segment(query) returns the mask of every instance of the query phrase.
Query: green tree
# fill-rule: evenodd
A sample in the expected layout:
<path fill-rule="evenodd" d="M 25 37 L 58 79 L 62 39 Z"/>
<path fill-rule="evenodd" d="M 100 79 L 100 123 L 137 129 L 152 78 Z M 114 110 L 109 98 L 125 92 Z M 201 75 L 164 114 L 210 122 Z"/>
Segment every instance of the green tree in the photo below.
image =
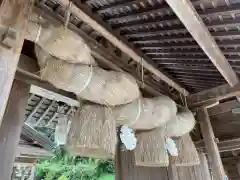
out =
<path fill-rule="evenodd" d="M 53 159 L 49 160 L 42 160 L 38 162 L 37 167 L 36 180 L 114 180 L 114 176 L 115 172 L 114 167 L 114 161 L 112 160 L 102 160 L 90 158 L 82 157 L 76 157 L 72 156 L 67 153 L 62 149 L 58 149 L 55 153 L 55 157 Z"/>

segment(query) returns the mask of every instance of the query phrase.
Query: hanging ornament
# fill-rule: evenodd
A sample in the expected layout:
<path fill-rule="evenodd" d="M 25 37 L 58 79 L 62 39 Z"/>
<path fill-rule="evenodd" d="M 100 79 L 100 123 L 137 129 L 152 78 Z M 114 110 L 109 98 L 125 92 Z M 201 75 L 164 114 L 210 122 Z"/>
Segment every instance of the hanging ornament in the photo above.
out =
<path fill-rule="evenodd" d="M 134 133 L 133 129 L 132 129 L 126 125 L 124 125 L 122 126 L 120 132 L 121 130 L 120 137 L 121 141 L 125 146 L 127 150 L 134 150 L 136 148 L 137 140 Z"/>
<path fill-rule="evenodd" d="M 178 156 L 178 150 L 176 144 L 176 143 L 173 139 L 169 138 L 167 138 L 166 141 L 166 146 L 167 150 L 171 156 Z"/>

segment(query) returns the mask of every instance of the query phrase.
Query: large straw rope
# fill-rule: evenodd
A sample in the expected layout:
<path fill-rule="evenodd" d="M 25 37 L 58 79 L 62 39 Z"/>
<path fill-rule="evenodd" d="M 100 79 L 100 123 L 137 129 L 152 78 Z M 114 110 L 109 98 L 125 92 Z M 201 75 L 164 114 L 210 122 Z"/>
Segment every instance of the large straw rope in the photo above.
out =
<path fill-rule="evenodd" d="M 143 130 L 152 129 L 160 126 L 164 126 L 167 121 L 171 119 L 171 117 L 176 116 L 177 109 L 176 104 L 173 100 L 166 96 L 162 95 L 154 98 L 148 99 L 150 98 L 140 98 L 130 103 L 125 105 L 119 106 L 113 109 L 117 122 L 117 124 L 121 124 L 122 125 L 124 124 L 128 125 L 134 129 L 139 130 Z"/>
<path fill-rule="evenodd" d="M 166 127 L 166 132 L 165 132 L 167 137 L 178 137 L 183 136 L 183 135 L 188 133 L 193 130 L 194 127 L 196 122 L 193 114 L 191 111 L 185 108 L 181 108 L 177 115 L 173 117 L 167 122 Z"/>
<path fill-rule="evenodd" d="M 80 63 L 85 64 L 98 65 L 94 59 L 91 55 L 91 50 L 84 41 L 79 35 L 66 28 L 62 25 L 55 26 L 49 23 L 38 15 L 34 13 L 30 18 L 28 23 L 26 36 L 25 38 L 36 43 L 45 51 L 51 55 L 65 61 L 72 63 Z"/>
<path fill-rule="evenodd" d="M 138 86 L 135 80 L 131 75 L 121 72 L 111 71 L 107 71 L 99 67 L 96 67 L 73 63 L 69 63 L 65 61 L 53 57 L 47 53 L 38 46 L 36 46 L 36 53 L 41 70 L 41 76 L 43 79 L 48 81 L 58 88 L 68 91 L 76 93 L 79 98 L 85 99 L 96 103 L 113 106 L 118 105 L 125 104 L 131 102 L 139 97 L 140 93 Z"/>

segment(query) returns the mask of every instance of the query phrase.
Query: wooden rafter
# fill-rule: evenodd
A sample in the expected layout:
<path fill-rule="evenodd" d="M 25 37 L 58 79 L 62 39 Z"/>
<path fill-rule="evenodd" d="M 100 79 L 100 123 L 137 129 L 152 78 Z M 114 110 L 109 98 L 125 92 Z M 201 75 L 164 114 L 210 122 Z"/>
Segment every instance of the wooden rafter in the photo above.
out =
<path fill-rule="evenodd" d="M 238 78 L 236 74 L 221 51 L 217 44 L 211 35 L 206 26 L 190 1 L 191 0 L 166 0 L 166 1 L 185 26 L 190 33 L 209 58 L 228 83 L 231 86 L 235 86 L 239 82 Z"/>
<path fill-rule="evenodd" d="M 216 142 L 219 150 L 219 152 L 233 151 L 240 150 L 240 138 L 235 138 L 237 139 L 225 140 L 218 142 Z M 205 145 L 203 141 L 200 142 L 196 143 L 195 144 L 197 149 L 200 151 L 206 152 Z"/>
<path fill-rule="evenodd" d="M 98 17 L 93 14 L 87 6 L 80 3 L 80 1 L 75 1 L 76 4 L 77 2 L 78 8 L 76 5 L 72 5 L 70 9 L 72 13 L 78 16 L 81 20 L 89 25 L 95 30 L 98 32 L 108 40 L 122 51 L 128 55 L 135 61 L 138 63 L 142 64 L 144 68 L 145 68 L 165 82 L 170 86 L 174 88 L 180 92 L 185 95 L 189 95 L 188 91 L 172 80 L 174 78 L 170 78 L 169 75 L 158 70 L 158 69 L 148 62 L 151 62 L 151 60 L 147 58 L 144 54 L 137 50 L 118 34 L 113 32 L 111 28 L 104 22 Z M 67 8 L 69 4 L 69 0 L 58 0 L 59 3 L 66 8 Z"/>
<path fill-rule="evenodd" d="M 227 84 L 223 85 L 210 89 L 197 93 L 191 95 L 187 97 L 187 101 L 190 107 L 198 106 L 209 105 L 209 103 L 217 102 L 220 100 L 236 96 L 240 96 L 240 84 L 237 85 L 233 87 Z"/>
<path fill-rule="evenodd" d="M 240 105 L 239 101 L 237 100 L 233 100 L 229 101 L 226 102 L 222 103 L 221 103 L 218 105 L 208 109 L 209 116 L 214 116 L 220 114 L 226 113 L 230 111 L 230 112 L 239 111 Z"/>

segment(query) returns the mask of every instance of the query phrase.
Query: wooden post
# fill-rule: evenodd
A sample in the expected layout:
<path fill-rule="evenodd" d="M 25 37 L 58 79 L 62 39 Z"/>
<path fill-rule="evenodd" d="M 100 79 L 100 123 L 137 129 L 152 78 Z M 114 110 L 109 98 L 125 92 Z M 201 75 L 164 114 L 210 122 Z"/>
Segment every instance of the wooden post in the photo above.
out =
<path fill-rule="evenodd" d="M 207 109 L 202 107 L 202 108 L 199 109 L 197 113 L 197 118 L 200 123 L 201 130 L 203 138 L 206 148 L 211 165 L 213 174 L 214 180 L 223 180 L 225 175 L 225 174 L 219 151 L 217 145 L 215 141 L 215 137 L 213 131 Z"/>
<path fill-rule="evenodd" d="M 27 26 L 27 21 L 30 14 L 32 5 L 31 2 L 33 0 L 0 0 L 0 41 L 1 39 L 0 46 L 0 85 L 1 89 L 0 94 L 0 126 L 2 121 L 2 120 L 11 88 L 16 70 L 24 39 L 26 26 Z"/>
<path fill-rule="evenodd" d="M 118 127 L 117 133 L 118 141 L 116 150 L 115 161 L 115 180 L 122 180 L 121 173 L 122 170 L 121 165 L 121 149 L 120 145 L 121 147 L 120 140 L 120 130 Z"/>
<path fill-rule="evenodd" d="M 240 177 L 240 160 L 239 158 L 236 165 L 238 174 Z"/>
<path fill-rule="evenodd" d="M 21 132 L 22 126 L 24 122 L 25 116 L 25 109 L 27 105 L 28 98 L 28 94 L 30 89 L 30 85 L 25 84 L 19 81 L 15 80 L 13 84 L 13 85 L 8 103 L 0 129 L 0 176 L 2 180 L 10 180 L 15 158 L 16 153 L 15 151 L 17 150 Z"/>

